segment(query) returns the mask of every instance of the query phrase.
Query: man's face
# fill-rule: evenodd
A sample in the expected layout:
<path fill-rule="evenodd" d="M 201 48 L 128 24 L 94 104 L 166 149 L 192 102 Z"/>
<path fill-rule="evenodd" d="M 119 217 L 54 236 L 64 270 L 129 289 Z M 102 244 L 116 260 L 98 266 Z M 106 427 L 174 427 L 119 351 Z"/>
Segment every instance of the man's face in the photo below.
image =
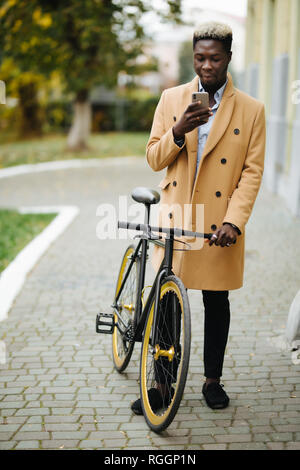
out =
<path fill-rule="evenodd" d="M 227 53 L 221 41 L 208 39 L 209 40 L 200 40 L 196 42 L 194 50 L 194 67 L 195 71 L 200 78 L 201 83 L 206 90 L 216 90 L 226 81 L 228 65 L 231 59 L 231 52 Z"/>

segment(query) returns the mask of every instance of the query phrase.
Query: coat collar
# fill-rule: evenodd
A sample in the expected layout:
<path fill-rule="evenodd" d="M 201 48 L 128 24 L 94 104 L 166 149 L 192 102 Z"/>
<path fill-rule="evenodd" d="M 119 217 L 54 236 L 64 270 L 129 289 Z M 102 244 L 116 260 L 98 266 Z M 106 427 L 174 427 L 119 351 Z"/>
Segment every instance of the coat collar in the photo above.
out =
<path fill-rule="evenodd" d="M 186 145 L 189 158 L 189 180 L 191 185 L 191 189 L 196 186 L 197 180 L 203 161 L 218 143 L 224 134 L 230 122 L 234 107 L 235 101 L 235 91 L 231 75 L 228 71 L 227 75 L 228 80 L 220 105 L 216 114 L 202 154 L 198 171 L 198 174 L 194 185 L 193 185 L 196 168 L 196 158 L 198 146 L 198 127 L 186 135 Z M 198 91 L 199 77 L 197 76 L 187 85 L 187 92 L 185 98 L 185 109 L 191 102 L 191 97 L 192 93 Z"/>

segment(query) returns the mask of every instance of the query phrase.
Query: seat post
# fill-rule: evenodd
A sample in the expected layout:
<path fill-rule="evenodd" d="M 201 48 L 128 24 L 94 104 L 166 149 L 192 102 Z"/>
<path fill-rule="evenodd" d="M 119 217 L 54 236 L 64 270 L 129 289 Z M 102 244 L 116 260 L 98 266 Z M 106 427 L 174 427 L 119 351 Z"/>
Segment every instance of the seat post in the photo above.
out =
<path fill-rule="evenodd" d="M 144 222 L 147 226 L 149 224 L 150 216 L 150 209 L 151 205 L 146 203 L 144 204 L 145 206 L 145 217 Z"/>
<path fill-rule="evenodd" d="M 173 252 L 174 240 L 174 235 L 170 229 L 170 233 L 169 236 L 166 236 L 165 243 L 165 251 L 164 262 L 163 267 L 167 269 L 168 275 L 171 275 L 172 273 Z"/>
<path fill-rule="evenodd" d="M 139 269 L 138 288 L 137 292 L 140 293 L 143 291 L 145 279 L 146 263 L 147 257 L 147 253 L 149 246 L 148 240 L 147 238 L 149 230 L 148 226 L 150 217 L 150 203 L 144 203 L 145 207 L 145 217 L 144 222 L 146 226 L 146 229 L 144 233 L 145 237 L 141 241 L 140 265 Z M 141 298 L 139 296 L 137 299 L 137 318 L 139 319 L 143 309 L 142 304 Z"/>

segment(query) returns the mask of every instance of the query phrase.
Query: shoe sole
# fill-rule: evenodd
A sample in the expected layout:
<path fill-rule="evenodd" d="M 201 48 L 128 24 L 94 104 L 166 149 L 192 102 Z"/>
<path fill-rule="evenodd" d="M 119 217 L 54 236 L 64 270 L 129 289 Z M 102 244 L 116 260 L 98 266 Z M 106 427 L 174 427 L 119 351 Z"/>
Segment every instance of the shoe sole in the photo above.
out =
<path fill-rule="evenodd" d="M 140 410 L 135 410 L 131 408 L 131 409 L 135 415 L 139 415 L 137 416 L 143 415 L 143 412 L 139 411 Z"/>
<path fill-rule="evenodd" d="M 134 414 L 139 415 L 143 415 L 143 413 L 142 408 L 133 408 L 131 405 L 131 410 L 132 410 Z M 164 405 L 161 406 L 155 409 L 153 407 L 153 411 L 156 412 L 163 408 L 164 406 Z M 174 395 L 174 390 L 172 386 L 172 399 Z M 169 404 L 165 406 L 167 407 L 168 407 L 170 403 Z M 141 400 L 140 398 L 139 400 Z M 171 403 L 171 400 L 170 401 Z"/>
<path fill-rule="evenodd" d="M 229 401 L 227 404 L 219 405 L 213 405 L 209 404 L 206 400 L 207 405 L 212 409 L 223 409 L 228 407 L 229 403 Z"/>
<path fill-rule="evenodd" d="M 213 404 L 209 402 L 209 401 L 203 392 L 202 392 L 205 399 L 207 405 L 212 409 L 223 409 L 228 407 L 229 403 L 230 400 L 228 398 L 228 401 L 222 404 Z"/>

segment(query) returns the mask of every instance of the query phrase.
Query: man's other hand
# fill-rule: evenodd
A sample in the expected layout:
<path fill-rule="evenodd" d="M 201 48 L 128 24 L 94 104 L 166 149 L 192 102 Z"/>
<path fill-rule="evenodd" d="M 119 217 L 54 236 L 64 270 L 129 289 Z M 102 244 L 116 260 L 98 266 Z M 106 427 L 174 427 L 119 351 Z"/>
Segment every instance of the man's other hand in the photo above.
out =
<path fill-rule="evenodd" d="M 217 246 L 225 247 L 229 247 L 236 242 L 236 239 L 238 234 L 237 230 L 232 227 L 232 226 L 228 224 L 224 224 L 213 233 L 211 238 L 209 241 L 209 246 L 212 246 L 214 244 Z"/>

